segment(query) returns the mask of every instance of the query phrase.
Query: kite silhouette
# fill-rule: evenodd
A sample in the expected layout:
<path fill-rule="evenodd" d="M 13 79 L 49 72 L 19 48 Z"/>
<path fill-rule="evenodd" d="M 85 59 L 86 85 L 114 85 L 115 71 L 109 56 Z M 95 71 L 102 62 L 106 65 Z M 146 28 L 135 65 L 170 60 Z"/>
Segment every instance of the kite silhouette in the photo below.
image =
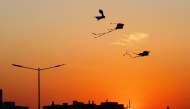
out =
<path fill-rule="evenodd" d="M 98 16 L 94 17 L 98 20 L 97 21 L 101 19 L 105 18 L 103 11 L 104 10 L 99 9 L 99 14 L 100 12 L 101 16 Z"/>
<path fill-rule="evenodd" d="M 149 55 L 149 51 L 143 51 L 142 53 L 138 53 L 138 54 L 137 53 L 133 53 L 132 51 L 132 53 L 137 55 L 138 56 L 132 57 L 128 52 L 127 50 L 126 53 L 122 56 L 125 56 L 127 53 L 130 57 L 134 58 L 139 57 L 148 56 Z"/>
<path fill-rule="evenodd" d="M 117 24 L 117 26 L 113 29 L 107 29 L 110 30 L 110 31 L 102 33 L 98 33 L 98 34 L 93 33 L 91 34 L 97 35 L 99 36 L 95 37 L 93 38 L 95 38 L 99 37 L 107 33 L 109 33 L 115 30 L 119 29 L 123 29 L 124 25 L 125 24 L 119 23 L 109 23 L 112 24 Z"/>

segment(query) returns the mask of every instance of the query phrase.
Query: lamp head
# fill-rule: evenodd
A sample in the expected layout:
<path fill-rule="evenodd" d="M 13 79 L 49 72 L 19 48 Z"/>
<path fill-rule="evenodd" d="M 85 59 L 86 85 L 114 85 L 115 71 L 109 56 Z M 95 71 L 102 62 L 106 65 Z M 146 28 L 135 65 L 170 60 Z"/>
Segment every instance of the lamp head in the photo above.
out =
<path fill-rule="evenodd" d="M 11 64 L 14 66 L 19 67 L 23 67 L 23 66 L 15 64 Z"/>

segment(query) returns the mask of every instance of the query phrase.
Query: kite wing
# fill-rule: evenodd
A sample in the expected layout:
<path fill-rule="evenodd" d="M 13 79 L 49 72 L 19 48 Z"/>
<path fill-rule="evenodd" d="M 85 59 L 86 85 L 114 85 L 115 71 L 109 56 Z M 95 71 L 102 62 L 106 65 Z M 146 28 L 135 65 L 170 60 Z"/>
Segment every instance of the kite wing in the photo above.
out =
<path fill-rule="evenodd" d="M 103 10 L 100 9 L 99 12 L 103 17 L 104 15 Z"/>
<path fill-rule="evenodd" d="M 94 17 L 98 20 L 103 19 L 105 17 L 99 16 Z"/>

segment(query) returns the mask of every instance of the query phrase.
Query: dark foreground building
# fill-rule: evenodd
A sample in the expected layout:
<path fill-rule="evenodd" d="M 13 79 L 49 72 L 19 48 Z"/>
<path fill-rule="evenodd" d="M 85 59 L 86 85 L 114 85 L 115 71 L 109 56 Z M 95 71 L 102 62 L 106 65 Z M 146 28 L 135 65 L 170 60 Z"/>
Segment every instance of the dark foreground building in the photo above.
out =
<path fill-rule="evenodd" d="M 16 107 L 15 102 L 3 102 L 3 98 L 2 100 L 3 96 L 2 98 L 3 92 L 2 94 L 2 89 L 0 89 L 0 109 L 30 109 L 26 106 L 17 106 Z"/>
<path fill-rule="evenodd" d="M 87 104 L 82 103 L 84 102 L 73 101 L 73 104 L 71 105 L 67 104 L 69 103 L 64 103 L 61 105 L 54 104 L 54 102 L 52 102 L 52 104 L 48 106 L 43 106 L 43 109 L 124 109 L 124 104 L 118 104 L 118 102 L 101 102 L 101 104 L 99 105 L 94 104 L 93 100 L 91 104 L 89 100 L 89 103 Z"/>

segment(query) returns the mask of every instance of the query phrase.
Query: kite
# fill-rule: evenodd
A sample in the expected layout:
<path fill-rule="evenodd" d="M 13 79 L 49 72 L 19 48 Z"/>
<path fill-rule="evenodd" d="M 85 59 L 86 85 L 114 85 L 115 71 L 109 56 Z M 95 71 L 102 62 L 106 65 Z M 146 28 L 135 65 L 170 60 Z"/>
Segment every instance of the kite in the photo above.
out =
<path fill-rule="evenodd" d="M 137 53 L 134 53 L 134 54 L 136 54 L 137 56 L 134 57 L 132 58 L 136 58 L 136 57 L 143 57 L 143 56 L 148 56 L 149 55 L 149 51 L 143 51 L 142 53 L 138 53 L 138 54 Z M 128 53 L 128 51 L 126 51 L 126 53 L 123 56 L 125 56 L 127 53 L 129 56 L 132 57 L 131 55 Z M 133 53 L 133 52 L 132 53 Z"/>
<path fill-rule="evenodd" d="M 99 33 L 97 34 L 93 33 L 91 34 L 98 35 L 100 36 L 94 37 L 95 38 L 99 37 L 107 33 L 109 33 L 115 30 L 119 29 L 123 29 L 124 24 L 120 23 L 109 23 L 112 24 L 117 24 L 117 26 L 113 29 L 107 29 L 111 31 L 109 31 L 104 33 Z"/>
<path fill-rule="evenodd" d="M 100 12 L 101 16 L 98 16 L 94 17 L 98 20 L 97 21 L 101 19 L 105 18 L 103 11 L 104 10 L 99 9 L 99 14 Z"/>

